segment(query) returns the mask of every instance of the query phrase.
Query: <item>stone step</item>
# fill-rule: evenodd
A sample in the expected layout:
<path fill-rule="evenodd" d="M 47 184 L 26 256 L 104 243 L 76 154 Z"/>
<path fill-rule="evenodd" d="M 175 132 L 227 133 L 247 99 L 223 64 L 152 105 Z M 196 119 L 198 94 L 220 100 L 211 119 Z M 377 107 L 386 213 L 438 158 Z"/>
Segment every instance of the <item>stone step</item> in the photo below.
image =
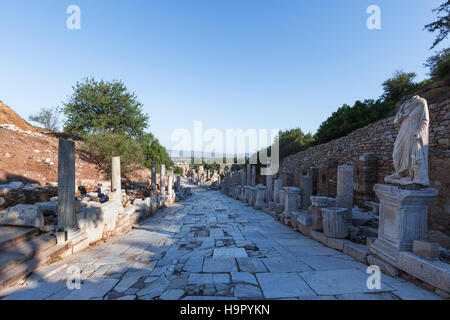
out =
<path fill-rule="evenodd" d="M 0 275 L 6 272 L 25 261 L 30 259 L 44 251 L 50 247 L 56 245 L 56 238 L 44 235 L 32 238 L 25 242 L 22 242 L 17 245 L 1 251 L 0 256 Z"/>
<path fill-rule="evenodd" d="M 53 259 L 57 258 L 61 256 L 69 249 L 70 244 L 60 245 L 56 245 L 56 240 L 54 241 L 48 241 L 47 244 L 49 245 L 45 250 L 39 252 L 33 256 L 12 268 L 6 271 L 0 273 L 0 291 L 7 287 L 16 283 L 30 274 L 37 268 Z M 46 247 L 42 244 L 42 248 Z"/>
<path fill-rule="evenodd" d="M 38 233 L 38 229 L 36 228 L 19 227 L 13 226 L 0 226 L 0 252 L 5 250 L 27 240 L 31 238 Z"/>

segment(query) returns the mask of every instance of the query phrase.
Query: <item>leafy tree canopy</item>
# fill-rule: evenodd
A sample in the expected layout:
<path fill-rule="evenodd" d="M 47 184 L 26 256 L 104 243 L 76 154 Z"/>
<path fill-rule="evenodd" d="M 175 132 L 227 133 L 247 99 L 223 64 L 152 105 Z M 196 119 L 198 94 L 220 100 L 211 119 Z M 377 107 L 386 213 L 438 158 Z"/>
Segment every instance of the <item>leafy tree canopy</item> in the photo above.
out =
<path fill-rule="evenodd" d="M 122 81 L 113 80 L 112 82 L 102 81 L 98 82 L 92 78 L 86 78 L 82 81 L 77 83 L 73 88 L 74 92 L 68 101 L 63 104 L 62 110 L 67 118 L 64 128 L 66 132 L 87 135 L 104 131 L 120 134 L 123 133 L 135 138 L 142 136 L 147 125 L 149 117 L 142 113 L 142 104 L 138 101 L 134 93 L 130 93 Z"/>
<path fill-rule="evenodd" d="M 364 102 L 356 101 L 353 107 L 345 104 L 335 112 L 326 121 L 322 123 L 314 137 L 315 139 L 315 144 L 322 144 L 347 135 L 351 132 L 357 129 L 365 126 L 386 116 L 390 112 L 395 109 L 395 103 L 389 101 L 375 100 L 365 100 Z"/>
<path fill-rule="evenodd" d="M 436 47 L 442 41 L 447 38 L 450 27 L 450 0 L 448 0 L 439 7 L 432 11 L 435 12 L 439 15 L 437 20 L 425 26 L 424 29 L 434 33 L 434 32 L 438 31 L 438 34 L 431 48 L 432 49 Z"/>
<path fill-rule="evenodd" d="M 417 88 L 417 84 L 412 81 L 416 77 L 416 73 L 406 73 L 402 71 L 396 71 L 393 76 L 393 77 L 387 80 L 382 84 L 384 92 L 382 98 L 386 101 L 393 102 L 395 103 L 400 101 L 404 96 L 409 94 L 413 92 Z"/>

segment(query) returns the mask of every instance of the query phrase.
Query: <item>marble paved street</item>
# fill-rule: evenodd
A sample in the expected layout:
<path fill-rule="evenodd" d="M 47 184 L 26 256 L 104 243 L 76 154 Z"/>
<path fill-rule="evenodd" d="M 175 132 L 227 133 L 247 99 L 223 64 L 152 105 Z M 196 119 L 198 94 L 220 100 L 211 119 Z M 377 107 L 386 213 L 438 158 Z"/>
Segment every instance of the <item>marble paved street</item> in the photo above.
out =
<path fill-rule="evenodd" d="M 117 236 L 68 258 L 38 269 L 21 284 L 9 289 L 4 299 L 167 299 L 314 299 L 440 299 L 436 295 L 402 278 L 395 279 L 383 274 L 381 278 L 381 290 L 367 289 L 367 266 L 340 252 L 330 249 L 282 224 L 263 212 L 252 209 L 241 202 L 228 197 L 217 191 L 196 190 L 190 198 L 158 212 L 128 233 Z M 67 283 L 74 285 L 70 280 L 76 279 L 77 270 L 81 272 L 80 289 L 68 290 Z"/>

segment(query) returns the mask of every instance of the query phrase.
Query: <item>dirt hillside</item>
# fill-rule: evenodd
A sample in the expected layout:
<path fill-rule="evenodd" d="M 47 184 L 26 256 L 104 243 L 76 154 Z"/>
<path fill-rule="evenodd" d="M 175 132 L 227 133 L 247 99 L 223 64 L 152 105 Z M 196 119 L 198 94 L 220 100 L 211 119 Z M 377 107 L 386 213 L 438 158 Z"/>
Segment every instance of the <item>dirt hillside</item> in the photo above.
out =
<path fill-rule="evenodd" d="M 33 127 L 25 121 L 10 108 L 4 104 L 0 102 L 0 184 L 15 181 L 21 181 L 27 183 L 37 183 L 44 185 L 48 182 L 57 182 L 58 154 L 58 137 L 68 137 L 60 132 L 49 131 Z M 94 165 L 89 160 L 81 151 L 82 141 L 75 141 L 77 153 L 76 160 L 76 177 L 78 185 L 93 185 L 102 181 L 107 181 L 110 179 Z M 146 181 L 150 175 L 149 170 L 145 169 L 134 172 L 134 173 L 127 176 L 128 179 L 135 181 Z"/>

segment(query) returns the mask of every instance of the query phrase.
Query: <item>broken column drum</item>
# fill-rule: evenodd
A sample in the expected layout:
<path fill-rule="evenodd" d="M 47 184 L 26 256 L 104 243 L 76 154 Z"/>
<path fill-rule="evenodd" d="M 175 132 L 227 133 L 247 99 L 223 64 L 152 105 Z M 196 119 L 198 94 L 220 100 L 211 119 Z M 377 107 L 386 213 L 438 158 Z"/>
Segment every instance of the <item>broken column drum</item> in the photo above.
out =
<path fill-rule="evenodd" d="M 336 205 L 336 200 L 333 198 L 326 197 L 322 196 L 311 196 L 311 200 L 312 204 L 311 208 L 312 220 L 312 229 L 316 231 L 322 231 L 323 229 L 323 218 L 321 210 L 322 208 L 331 207 L 335 207 Z"/>
<path fill-rule="evenodd" d="M 323 208 L 321 209 L 323 217 L 323 230 L 325 235 L 329 237 L 334 238 L 342 239 L 348 237 L 348 227 L 346 222 L 346 218 L 347 208 L 328 207 L 330 208 Z"/>

